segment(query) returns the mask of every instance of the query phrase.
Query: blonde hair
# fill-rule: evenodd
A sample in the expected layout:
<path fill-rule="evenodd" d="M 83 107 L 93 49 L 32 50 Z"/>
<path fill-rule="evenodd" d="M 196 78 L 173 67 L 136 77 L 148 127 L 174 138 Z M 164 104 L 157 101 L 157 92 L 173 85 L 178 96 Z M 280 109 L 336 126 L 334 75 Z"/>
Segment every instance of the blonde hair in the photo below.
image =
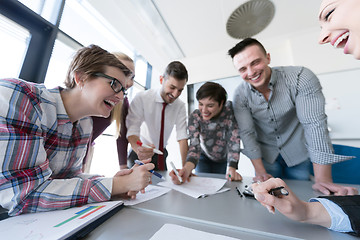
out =
<path fill-rule="evenodd" d="M 123 106 L 122 102 L 116 105 L 111 112 L 111 122 L 115 121 L 116 123 L 116 137 L 117 139 L 120 135 L 121 126 L 122 114 L 122 106 Z M 119 52 L 113 52 L 112 54 L 121 62 L 128 61 L 134 64 L 133 59 L 132 59 L 127 55 L 125 53 Z"/>

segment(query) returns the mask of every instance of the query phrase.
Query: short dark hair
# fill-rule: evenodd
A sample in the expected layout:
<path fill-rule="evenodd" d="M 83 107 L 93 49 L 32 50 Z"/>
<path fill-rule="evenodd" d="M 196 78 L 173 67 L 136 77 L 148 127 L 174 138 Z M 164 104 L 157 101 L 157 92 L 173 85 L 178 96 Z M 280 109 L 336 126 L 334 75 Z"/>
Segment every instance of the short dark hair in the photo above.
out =
<path fill-rule="evenodd" d="M 235 58 L 233 57 L 240 52 L 241 52 L 246 48 L 250 46 L 255 45 L 259 46 L 259 47 L 263 52 L 266 56 L 266 52 L 267 53 L 263 45 L 257 40 L 253 38 L 245 38 L 245 39 L 236 44 L 234 47 L 227 51 L 229 56 L 230 54 L 231 58 Z"/>
<path fill-rule="evenodd" d="M 220 103 L 225 103 L 227 99 L 227 93 L 225 89 L 219 84 L 214 82 L 206 82 L 199 88 L 196 94 L 196 98 L 198 101 L 205 98 L 209 97 L 209 98 L 214 100 L 219 103 L 220 106 L 222 104 Z"/>
<path fill-rule="evenodd" d="M 177 61 L 174 61 L 170 63 L 167 66 L 163 76 L 166 79 L 170 76 L 175 78 L 177 80 L 186 80 L 187 83 L 188 79 L 188 73 L 186 68 L 181 62 Z"/>

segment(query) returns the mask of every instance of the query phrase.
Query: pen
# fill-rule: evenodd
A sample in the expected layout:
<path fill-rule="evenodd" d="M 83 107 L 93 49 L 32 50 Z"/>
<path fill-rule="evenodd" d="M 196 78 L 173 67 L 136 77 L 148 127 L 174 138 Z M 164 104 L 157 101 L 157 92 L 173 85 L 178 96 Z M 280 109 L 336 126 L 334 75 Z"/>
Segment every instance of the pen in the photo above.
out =
<path fill-rule="evenodd" d="M 146 148 L 150 148 L 153 149 L 153 152 L 160 155 L 164 155 L 162 154 L 164 153 L 159 150 L 148 145 L 143 143 L 139 140 L 136 142 L 137 145 L 142 146 Z"/>
<path fill-rule="evenodd" d="M 170 160 L 170 164 L 174 171 L 179 181 L 182 183 L 183 181 L 179 174 L 179 173 L 176 168 L 173 162 L 171 161 Z"/>
<path fill-rule="evenodd" d="M 274 195 L 276 197 L 280 196 L 284 195 L 282 196 L 286 196 L 290 193 L 282 186 L 276 188 L 270 189 L 269 194 Z"/>
<path fill-rule="evenodd" d="M 150 172 L 161 179 L 165 180 L 165 179 L 162 175 L 158 173 L 153 170 L 149 170 L 149 172 Z M 138 160 L 135 160 L 135 163 L 139 165 L 144 165 L 144 163 Z"/>
<path fill-rule="evenodd" d="M 237 192 L 239 193 L 237 194 L 241 197 L 243 197 L 242 193 L 241 192 L 238 188 L 239 187 L 235 187 Z"/>

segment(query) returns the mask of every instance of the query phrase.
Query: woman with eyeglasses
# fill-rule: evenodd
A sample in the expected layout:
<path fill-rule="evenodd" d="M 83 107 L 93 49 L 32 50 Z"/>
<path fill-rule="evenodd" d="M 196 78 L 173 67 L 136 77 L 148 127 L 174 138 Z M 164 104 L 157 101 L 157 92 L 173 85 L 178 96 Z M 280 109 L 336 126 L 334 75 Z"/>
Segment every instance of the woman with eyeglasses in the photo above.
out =
<path fill-rule="evenodd" d="M 8 215 L 12 216 L 30 212 L 37 212 L 68 208 L 85 204 L 110 200 L 111 197 L 124 193 L 142 191 L 149 184 L 151 177 L 149 170 L 153 169 L 154 165 L 145 161 L 143 166 L 138 166 L 128 170 L 118 172 L 114 177 L 110 178 L 82 173 L 82 163 L 92 131 L 92 116 L 108 117 L 115 105 L 123 100 L 127 78 L 132 72 L 112 54 L 95 45 L 83 48 L 78 51 L 71 62 L 65 81 L 65 88 L 46 89 L 43 84 L 37 84 L 18 79 L 0 79 L 0 163 L 1 167 L 0 182 L 0 203 L 2 207 L 8 210 Z"/>
<path fill-rule="evenodd" d="M 275 209 L 291 219 L 302 222 L 315 224 L 323 226 L 335 231 L 343 232 L 347 232 L 360 237 L 360 195 L 346 196 L 327 196 L 311 199 L 309 203 L 301 200 L 291 191 L 283 180 L 271 178 L 265 182 L 252 185 L 257 200 L 271 212 L 274 213 Z M 329 43 L 336 48 L 342 48 L 345 54 L 351 54 L 358 60 L 360 60 L 360 0 L 323 0 L 320 7 L 319 18 L 321 29 L 319 40 L 319 44 L 324 44 Z M 281 185 L 289 190 L 289 196 L 275 197 L 267 192 L 271 189 L 280 187 Z M 330 191 L 337 192 L 337 188 Z"/>
<path fill-rule="evenodd" d="M 93 132 L 89 144 L 86 156 L 84 159 L 84 166 L 83 168 L 84 172 L 89 172 L 90 170 L 95 143 L 95 139 L 97 139 L 105 130 L 109 126 L 115 121 L 116 130 L 115 134 L 116 138 L 116 143 L 119 165 L 121 170 L 128 168 L 127 163 L 127 156 L 128 154 L 127 149 L 128 145 L 128 141 L 126 137 L 127 130 L 125 122 L 126 117 L 128 113 L 129 106 L 129 102 L 127 96 L 124 96 L 123 101 L 118 103 L 111 112 L 110 116 L 106 118 L 94 116 L 92 117 L 93 121 Z M 127 78 L 125 87 L 126 91 L 133 86 L 134 82 L 135 74 L 135 68 L 133 60 L 127 55 L 121 52 L 113 52 L 112 54 L 120 60 L 131 72 Z"/>

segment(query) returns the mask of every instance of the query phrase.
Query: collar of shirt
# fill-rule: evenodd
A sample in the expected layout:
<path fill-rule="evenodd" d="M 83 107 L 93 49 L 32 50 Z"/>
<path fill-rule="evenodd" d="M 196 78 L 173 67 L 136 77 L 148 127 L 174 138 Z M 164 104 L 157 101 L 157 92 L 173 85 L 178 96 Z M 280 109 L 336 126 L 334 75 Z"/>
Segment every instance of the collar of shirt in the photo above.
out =
<path fill-rule="evenodd" d="M 56 106 L 56 112 L 58 120 L 58 124 L 61 125 L 67 124 L 70 123 L 72 124 L 69 117 L 67 113 L 64 105 L 62 100 L 60 92 L 65 89 L 61 88 L 63 87 L 58 87 L 54 88 L 49 90 L 49 91 L 52 95 L 54 98 L 54 99 Z"/>

